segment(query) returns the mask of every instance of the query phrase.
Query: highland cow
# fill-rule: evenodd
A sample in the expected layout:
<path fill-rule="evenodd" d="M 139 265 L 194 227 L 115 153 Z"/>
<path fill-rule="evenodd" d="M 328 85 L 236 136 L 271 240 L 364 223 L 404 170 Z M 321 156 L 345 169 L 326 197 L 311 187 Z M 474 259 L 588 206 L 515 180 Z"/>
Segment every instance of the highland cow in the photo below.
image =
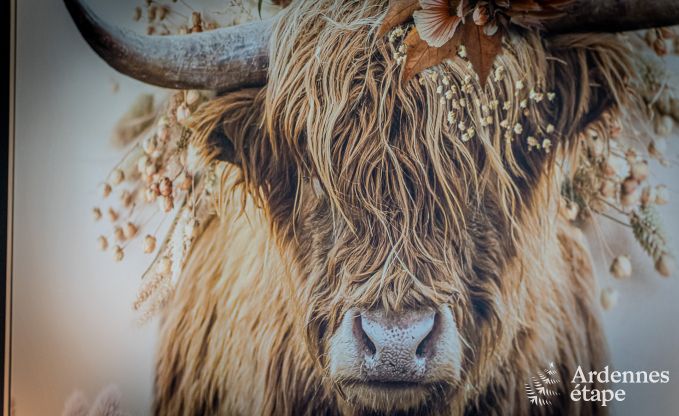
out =
<path fill-rule="evenodd" d="M 194 142 L 208 155 L 230 163 L 222 178 L 223 205 L 197 241 L 173 297 L 163 313 L 155 389 L 155 414 L 602 414 L 605 410 L 590 402 L 571 402 L 567 382 L 579 365 L 587 372 L 606 366 L 606 345 L 600 326 L 589 253 L 578 230 L 559 216 L 561 167 L 577 152 L 579 134 L 586 128 L 596 128 L 620 108 L 634 105 L 627 81 L 633 70 L 625 44 L 614 34 L 546 36 L 518 29 L 506 38 L 489 81 L 483 86 L 465 62 L 451 59 L 403 83 L 394 45 L 376 34 L 387 3 L 381 0 L 294 2 L 277 17 L 270 32 L 249 29 L 253 37 L 271 37 L 265 56 L 217 61 L 213 65 L 258 65 L 249 78 L 218 85 L 226 75 L 201 73 L 199 82 L 183 82 L 181 71 L 169 71 L 165 81 L 158 82 L 159 69 L 130 68 L 119 56 L 142 58 L 116 44 L 120 38 L 69 1 L 69 6 L 87 39 L 113 66 L 148 82 L 175 87 L 234 87 L 203 105 L 196 116 Z M 563 382 L 552 406 L 533 406 L 523 388 L 536 371 L 553 361 Z M 456 87 L 458 104 L 466 111 L 452 112 L 437 90 L 442 82 Z M 549 138 L 537 151 L 519 138 L 532 136 Z M 522 103 L 529 89 L 549 93 L 549 98 Z M 251 47 L 252 38 L 240 39 L 242 51 Z M 187 62 L 184 71 L 198 70 L 200 65 Z M 473 137 L 460 138 L 473 125 Z M 206 55 L 206 43 L 194 49 Z"/>

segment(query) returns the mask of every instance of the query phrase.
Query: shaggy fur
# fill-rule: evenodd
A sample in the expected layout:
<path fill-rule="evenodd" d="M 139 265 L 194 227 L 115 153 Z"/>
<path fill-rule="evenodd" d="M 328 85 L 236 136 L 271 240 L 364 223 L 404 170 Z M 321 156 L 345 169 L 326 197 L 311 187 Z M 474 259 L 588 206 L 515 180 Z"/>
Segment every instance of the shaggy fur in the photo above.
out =
<path fill-rule="evenodd" d="M 268 86 L 261 90 L 247 90 L 219 97 L 203 106 L 197 119 L 195 144 L 214 147 L 214 128 L 227 137 L 219 153 L 233 163 L 222 176 L 225 193 L 218 213 L 197 243 L 163 319 L 157 370 L 155 412 L 161 414 L 353 414 L 366 412 L 327 377 L 327 342 L 349 307 L 381 307 L 393 311 L 446 304 L 452 308 L 465 347 L 461 379 L 441 385 L 414 413 L 463 414 L 600 414 L 603 410 L 569 401 L 569 383 L 562 383 L 559 402 L 549 408 L 529 405 L 523 384 L 549 361 L 557 364 L 561 380 L 568 381 L 579 364 L 586 371 L 603 367 L 606 356 L 594 298 L 595 287 L 588 253 L 573 229 L 557 218 L 559 165 L 575 153 L 577 133 L 607 110 L 618 108 L 626 96 L 625 76 L 631 71 L 620 42 L 613 36 L 571 36 L 543 39 L 532 33 L 511 33 L 499 62 L 505 69 L 505 78 L 464 92 L 468 109 L 454 121 L 476 126 L 477 136 L 465 144 L 447 120 L 449 110 L 440 104 L 435 82 L 428 74 L 404 85 L 390 45 L 375 35 L 386 1 L 301 1 L 286 9 L 274 30 Z M 529 88 L 556 92 L 556 100 L 530 104 L 527 115 L 519 106 L 516 84 L 519 79 Z M 553 152 L 528 151 L 527 135 L 541 136 L 550 122 L 557 128 Z M 457 59 L 433 69 L 459 87 L 471 70 Z M 489 126 L 481 125 L 482 108 L 495 100 L 511 103 L 509 111 L 498 110 Z M 504 117 L 510 126 L 521 123 L 524 133 L 508 141 L 499 125 Z"/>

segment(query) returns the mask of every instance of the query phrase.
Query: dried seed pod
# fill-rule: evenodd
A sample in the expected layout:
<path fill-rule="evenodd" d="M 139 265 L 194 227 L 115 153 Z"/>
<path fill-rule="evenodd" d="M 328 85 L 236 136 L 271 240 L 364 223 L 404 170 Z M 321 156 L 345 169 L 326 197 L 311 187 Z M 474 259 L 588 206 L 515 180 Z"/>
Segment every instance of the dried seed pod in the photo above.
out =
<path fill-rule="evenodd" d="M 131 222 L 129 222 L 125 225 L 124 232 L 125 236 L 127 239 L 131 239 L 135 237 L 138 231 L 138 229 L 136 225 Z"/>
<path fill-rule="evenodd" d="M 603 180 L 600 187 L 600 194 L 606 198 L 611 198 L 615 196 L 616 194 L 616 185 L 613 181 L 607 180 Z"/>
<path fill-rule="evenodd" d="M 120 196 L 120 200 L 123 206 L 127 208 L 128 208 L 132 205 L 133 201 L 133 195 L 127 190 L 125 190 L 121 192 Z"/>
<path fill-rule="evenodd" d="M 663 157 L 667 149 L 667 143 L 666 139 L 662 138 L 656 138 L 649 143 L 648 150 L 650 155 L 658 159 Z"/>
<path fill-rule="evenodd" d="M 160 205 L 161 210 L 166 213 L 171 211 L 174 207 L 174 203 L 172 198 L 170 197 L 165 196 L 158 200 Z"/>
<path fill-rule="evenodd" d="M 644 36 L 644 39 L 647 44 L 647 45 L 652 47 L 655 42 L 658 38 L 658 34 L 655 30 L 651 29 L 652 30 L 647 30 Z"/>
<path fill-rule="evenodd" d="M 149 157 L 145 154 L 139 158 L 139 159 L 137 163 L 137 168 L 139 172 L 143 175 L 147 173 L 146 172 L 147 167 L 151 162 Z"/>
<path fill-rule="evenodd" d="M 663 39 L 670 39 L 674 37 L 675 35 L 671 28 L 667 27 L 660 27 L 662 28 L 658 28 L 658 35 Z"/>
<path fill-rule="evenodd" d="M 97 207 L 94 207 L 92 210 L 92 215 L 94 220 L 97 221 L 101 219 L 102 215 L 101 209 Z"/>
<path fill-rule="evenodd" d="M 145 192 L 145 198 L 146 202 L 151 203 L 155 202 L 155 201 L 157 197 L 157 193 L 151 188 L 147 188 Z"/>
<path fill-rule="evenodd" d="M 184 103 L 177 108 L 176 113 L 176 118 L 178 123 L 183 124 L 188 120 L 191 114 L 191 112 L 188 106 Z"/>
<path fill-rule="evenodd" d="M 614 259 L 610 267 L 610 272 L 614 277 L 619 278 L 625 278 L 631 276 L 632 270 L 632 265 L 629 257 L 625 255 L 619 256 Z"/>
<path fill-rule="evenodd" d="M 489 20 L 490 15 L 487 4 L 480 3 L 476 5 L 476 6 L 473 12 L 473 20 L 476 25 L 481 26 L 485 25 Z"/>
<path fill-rule="evenodd" d="M 115 245 L 113 253 L 114 253 L 114 260 L 120 262 L 118 261 L 122 261 L 124 257 L 124 253 L 123 249 L 119 246 Z"/>
<path fill-rule="evenodd" d="M 167 197 L 172 195 L 173 189 L 173 185 L 172 181 L 168 177 L 164 177 L 161 181 L 159 185 L 159 191 L 161 195 Z"/>
<path fill-rule="evenodd" d="M 103 251 L 107 250 L 108 246 L 108 241 L 105 236 L 99 236 L 97 240 L 98 246 L 98 248 L 102 251 Z"/>
<path fill-rule="evenodd" d="M 157 171 L 157 167 L 155 163 L 149 161 L 149 162 L 146 166 L 145 170 L 145 174 L 148 176 L 153 176 Z"/>
<path fill-rule="evenodd" d="M 118 185 L 124 181 L 125 177 L 125 176 L 124 172 L 120 169 L 116 169 L 112 172 L 110 180 L 113 185 Z"/>
<path fill-rule="evenodd" d="M 618 292 L 614 289 L 609 287 L 602 290 L 600 299 L 602 306 L 605 310 L 609 310 L 616 306 L 619 297 Z"/>
<path fill-rule="evenodd" d="M 148 17 L 148 22 L 150 23 L 154 22 L 157 16 L 157 13 L 158 9 L 156 5 L 152 5 L 147 8 Z"/>
<path fill-rule="evenodd" d="M 640 197 L 640 193 L 638 190 L 632 193 L 624 194 L 623 194 L 620 199 L 621 204 L 625 207 L 630 207 L 635 206 L 639 201 Z"/>
<path fill-rule="evenodd" d="M 169 141 L 171 132 L 170 127 L 167 125 L 163 125 L 158 127 L 157 133 L 156 133 L 158 141 L 161 145 L 165 144 Z"/>
<path fill-rule="evenodd" d="M 144 240 L 144 253 L 148 254 L 153 252 L 155 250 L 156 246 L 156 238 L 150 235 L 147 235 Z"/>
<path fill-rule="evenodd" d="M 660 38 L 658 38 L 653 42 L 653 46 L 652 44 L 654 50 L 657 55 L 662 56 L 667 55 L 668 51 L 667 45 L 665 40 Z"/>
<path fill-rule="evenodd" d="M 642 206 L 647 206 L 650 204 L 655 202 L 656 195 L 655 190 L 656 189 L 649 187 L 651 186 L 647 186 L 642 189 L 640 198 L 640 202 Z"/>
<path fill-rule="evenodd" d="M 188 106 L 193 107 L 198 103 L 201 98 L 201 95 L 199 91 L 195 90 L 189 90 L 186 94 L 186 99 L 185 101 Z"/>
<path fill-rule="evenodd" d="M 668 188 L 664 185 L 658 185 L 655 189 L 655 203 L 658 205 L 664 205 L 668 203 L 669 201 L 669 193 Z"/>
<path fill-rule="evenodd" d="M 158 20 L 162 21 L 163 20 L 166 18 L 170 11 L 169 7 L 165 5 L 161 5 L 158 9 L 157 14 L 158 12 Z"/>
<path fill-rule="evenodd" d="M 603 174 L 607 177 L 612 178 L 610 177 L 615 177 L 617 174 L 617 172 L 614 165 L 610 163 L 611 162 L 607 160 L 603 163 L 602 168 Z"/>
<path fill-rule="evenodd" d="M 638 181 L 632 177 L 630 177 L 632 176 L 628 177 L 622 182 L 621 187 L 621 193 L 624 195 L 632 194 L 636 192 L 638 188 Z"/>
<path fill-rule="evenodd" d="M 155 135 L 152 135 L 145 138 L 144 139 L 142 143 L 142 147 L 146 153 L 150 155 L 154 153 L 156 150 L 158 146 L 157 140 Z"/>
<path fill-rule="evenodd" d="M 660 136 L 668 136 L 672 131 L 674 124 L 673 118 L 668 115 L 663 115 L 663 116 L 655 118 L 655 122 L 654 129 L 656 134 Z"/>
<path fill-rule="evenodd" d="M 497 22 L 497 18 L 484 25 L 483 30 L 485 35 L 490 37 L 494 36 L 497 32 L 499 28 L 499 26 Z"/>
<path fill-rule="evenodd" d="M 562 204 L 560 205 L 560 209 L 563 216 L 565 218 L 569 221 L 573 221 L 576 220 L 579 212 L 579 208 L 578 204 L 572 201 L 562 201 Z"/>
<path fill-rule="evenodd" d="M 172 261 L 169 256 L 165 256 L 160 259 L 160 260 L 157 267 L 157 272 L 161 274 L 167 274 L 171 273 L 172 267 Z"/>
<path fill-rule="evenodd" d="M 202 18 L 200 13 L 194 11 L 192 14 L 192 26 L 196 27 L 196 26 L 200 27 L 202 24 Z"/>
<path fill-rule="evenodd" d="M 110 207 L 107 212 L 110 221 L 113 222 L 117 221 L 117 220 L 119 216 L 117 212 L 111 207 Z"/>
<path fill-rule="evenodd" d="M 655 264 L 655 268 L 658 273 L 663 277 L 667 277 L 671 276 L 674 272 L 675 268 L 675 263 L 674 259 L 670 254 L 666 253 L 662 253 L 658 259 Z"/>
<path fill-rule="evenodd" d="M 186 191 L 190 190 L 192 185 L 192 178 L 190 174 L 184 173 L 180 179 L 180 186 L 179 186 L 181 190 Z"/>
<path fill-rule="evenodd" d="M 110 194 L 112 192 L 112 188 L 110 184 L 106 183 L 103 183 L 101 187 L 101 194 L 103 198 L 107 198 Z"/>
<path fill-rule="evenodd" d="M 649 172 L 648 163 L 645 161 L 640 161 L 635 163 L 630 166 L 630 176 L 638 182 L 644 181 L 648 176 Z"/>
<path fill-rule="evenodd" d="M 114 236 L 117 242 L 124 242 L 126 239 L 124 231 L 121 226 L 116 226 L 114 229 Z"/>

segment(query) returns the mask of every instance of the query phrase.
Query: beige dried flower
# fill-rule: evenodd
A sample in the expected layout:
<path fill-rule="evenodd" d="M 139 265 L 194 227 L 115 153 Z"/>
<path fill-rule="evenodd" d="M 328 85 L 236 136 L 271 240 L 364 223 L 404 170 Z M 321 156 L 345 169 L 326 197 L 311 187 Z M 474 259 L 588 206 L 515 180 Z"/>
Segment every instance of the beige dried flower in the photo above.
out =
<path fill-rule="evenodd" d="M 125 233 L 122 227 L 118 226 L 117 225 L 114 229 L 114 236 L 117 241 L 122 243 L 123 242 L 126 240 Z"/>
<path fill-rule="evenodd" d="M 116 169 L 112 172 L 111 177 L 111 183 L 114 185 L 118 185 L 124 181 L 125 177 L 125 176 L 124 172 L 120 169 Z"/>
<path fill-rule="evenodd" d="M 176 112 L 176 116 L 177 122 L 181 124 L 185 124 L 188 120 L 191 115 L 191 112 L 188 106 L 184 103 L 177 108 Z"/>
<path fill-rule="evenodd" d="M 113 250 L 114 260 L 120 262 L 118 261 L 122 261 L 124 257 L 124 252 L 122 248 L 120 246 L 116 245 Z"/>
<path fill-rule="evenodd" d="M 201 95 L 199 91 L 195 90 L 189 90 L 186 94 L 186 101 L 185 101 L 188 106 L 193 108 L 198 103 L 201 98 Z"/>
<path fill-rule="evenodd" d="M 146 235 L 144 239 L 144 253 L 148 254 L 153 252 L 154 250 L 155 252 L 156 244 L 156 239 L 154 236 L 150 235 Z"/>
<path fill-rule="evenodd" d="M 160 195 L 167 197 L 172 195 L 173 191 L 173 185 L 172 180 L 167 177 L 164 177 L 159 184 L 159 189 Z"/>
<path fill-rule="evenodd" d="M 110 221 L 113 222 L 117 221 L 118 217 L 119 217 L 118 213 L 114 209 L 110 207 L 107 212 Z"/>
<path fill-rule="evenodd" d="M 121 204 L 125 207 L 129 207 L 132 205 L 133 201 L 133 195 L 127 190 L 125 190 L 120 193 L 120 198 Z"/>
<path fill-rule="evenodd" d="M 610 267 L 610 272 L 614 277 L 619 278 L 625 278 L 631 276 L 632 270 L 632 266 L 629 256 L 623 255 L 615 258 L 612 263 Z"/>
<path fill-rule="evenodd" d="M 92 214 L 93 218 L 95 221 L 99 221 L 102 217 L 102 213 L 100 208 L 96 207 L 92 208 Z"/>
<path fill-rule="evenodd" d="M 649 173 L 648 164 L 646 161 L 640 161 L 633 163 L 630 167 L 630 176 L 634 179 L 639 182 L 643 181 L 647 178 Z"/>
<path fill-rule="evenodd" d="M 174 207 L 174 203 L 172 198 L 167 196 L 164 197 L 158 200 L 160 205 L 161 210 L 166 213 L 171 212 Z"/>
<path fill-rule="evenodd" d="M 137 226 L 133 223 L 131 222 L 127 222 L 125 226 L 124 231 L 125 236 L 127 239 L 131 239 L 135 237 L 138 231 L 138 230 Z"/>
<path fill-rule="evenodd" d="M 107 250 L 108 246 L 108 241 L 106 237 L 104 236 L 99 236 L 97 240 L 98 248 L 102 251 L 103 251 Z"/>
<path fill-rule="evenodd" d="M 655 264 L 655 268 L 658 273 L 663 277 L 667 277 L 671 276 L 674 272 L 676 265 L 673 257 L 667 253 L 662 253 L 658 259 Z"/>
<path fill-rule="evenodd" d="M 157 267 L 157 272 L 164 275 L 170 274 L 172 270 L 172 261 L 169 256 L 165 256 L 160 259 L 160 260 Z"/>
<path fill-rule="evenodd" d="M 478 3 L 474 9 L 473 14 L 473 20 L 476 25 L 480 26 L 484 26 L 489 21 L 490 17 L 490 13 L 487 4 Z"/>
<path fill-rule="evenodd" d="M 602 290 L 600 299 L 602 306 L 605 310 L 609 310 L 616 306 L 619 298 L 618 292 L 614 289 L 609 287 Z"/>
<path fill-rule="evenodd" d="M 655 189 L 655 203 L 658 205 L 664 205 L 668 203 L 669 201 L 669 193 L 668 188 L 664 185 L 658 185 Z"/>
<path fill-rule="evenodd" d="M 661 159 L 664 155 L 667 149 L 667 143 L 666 139 L 662 138 L 656 138 L 650 142 L 648 148 L 649 154 L 657 159 Z"/>
<path fill-rule="evenodd" d="M 110 184 L 106 183 L 103 183 L 101 187 L 101 194 L 103 198 L 107 198 L 110 194 L 112 192 L 112 188 Z"/>

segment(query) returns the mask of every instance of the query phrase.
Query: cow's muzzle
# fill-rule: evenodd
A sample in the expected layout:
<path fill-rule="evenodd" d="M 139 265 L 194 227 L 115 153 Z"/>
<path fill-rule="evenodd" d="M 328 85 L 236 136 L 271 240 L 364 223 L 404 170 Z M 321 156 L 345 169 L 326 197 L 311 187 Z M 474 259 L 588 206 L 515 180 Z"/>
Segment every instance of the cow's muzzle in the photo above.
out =
<path fill-rule="evenodd" d="M 389 396 L 407 394 L 411 396 L 418 391 L 424 393 L 416 396 L 424 399 L 429 386 L 440 384 L 453 384 L 459 379 L 461 355 L 460 339 L 451 310 L 448 306 L 437 309 L 425 308 L 397 313 L 388 313 L 383 310 L 365 310 L 351 309 L 345 315 L 338 329 L 331 339 L 328 353 L 330 376 L 345 388 L 355 390 L 355 399 L 375 403 L 377 396 Z"/>

